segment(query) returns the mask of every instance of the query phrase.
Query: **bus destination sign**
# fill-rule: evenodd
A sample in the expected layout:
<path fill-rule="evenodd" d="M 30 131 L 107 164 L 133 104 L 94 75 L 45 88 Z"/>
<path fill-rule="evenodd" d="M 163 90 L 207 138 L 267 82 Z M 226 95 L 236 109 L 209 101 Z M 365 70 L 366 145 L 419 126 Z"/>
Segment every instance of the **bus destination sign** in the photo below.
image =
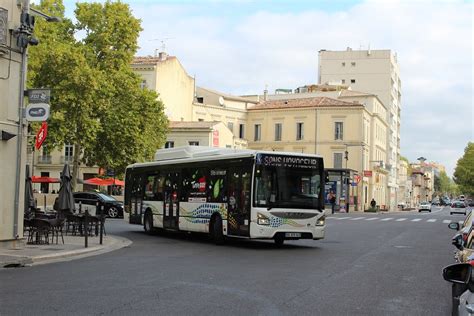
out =
<path fill-rule="evenodd" d="M 256 164 L 259 165 L 275 167 L 303 168 L 317 168 L 318 164 L 318 159 L 309 157 L 300 157 L 279 155 L 263 154 L 257 154 L 256 159 Z"/>

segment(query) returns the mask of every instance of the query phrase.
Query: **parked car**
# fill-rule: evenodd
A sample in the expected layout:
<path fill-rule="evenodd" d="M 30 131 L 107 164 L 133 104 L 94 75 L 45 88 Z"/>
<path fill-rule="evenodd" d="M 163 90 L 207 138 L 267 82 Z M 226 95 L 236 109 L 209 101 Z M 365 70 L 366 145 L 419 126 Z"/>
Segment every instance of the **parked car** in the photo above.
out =
<path fill-rule="evenodd" d="M 76 209 L 78 209 L 78 204 L 81 203 L 81 208 L 83 211 L 87 209 L 91 214 L 96 215 L 101 215 L 96 213 L 96 206 L 99 202 L 99 206 L 103 208 L 103 214 L 104 214 L 111 218 L 123 217 L 123 203 L 117 200 L 113 197 L 109 195 L 103 193 L 97 192 L 75 192 L 73 194 L 76 205 Z"/>
<path fill-rule="evenodd" d="M 467 244 L 469 237 L 469 236 L 472 232 L 473 222 L 474 218 L 473 217 L 474 212 L 469 212 L 464 221 L 461 225 L 457 222 L 453 222 L 448 225 L 450 229 L 453 229 L 457 231 L 456 235 L 452 238 L 452 241 L 455 246 L 459 249 Z"/>
<path fill-rule="evenodd" d="M 431 212 L 431 203 L 427 202 L 424 202 L 420 203 L 420 204 L 418 208 L 418 212 L 426 211 Z"/>
<path fill-rule="evenodd" d="M 452 315 L 460 315 L 458 316 L 471 315 L 474 313 L 474 304 L 471 303 L 474 301 L 474 282 L 472 274 L 473 270 L 471 263 L 459 263 L 448 266 L 443 269 L 443 278 L 447 281 L 453 283 L 452 298 Z"/>
<path fill-rule="evenodd" d="M 462 201 L 454 201 L 451 205 L 450 214 L 462 214 L 466 215 L 467 212 L 466 203 Z"/>

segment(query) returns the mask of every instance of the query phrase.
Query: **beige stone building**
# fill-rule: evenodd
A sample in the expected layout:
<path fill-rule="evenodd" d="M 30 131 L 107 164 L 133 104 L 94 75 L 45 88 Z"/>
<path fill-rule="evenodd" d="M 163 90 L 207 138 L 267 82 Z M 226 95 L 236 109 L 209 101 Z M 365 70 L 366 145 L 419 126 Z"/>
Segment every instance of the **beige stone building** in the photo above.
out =
<path fill-rule="evenodd" d="M 226 148 L 235 148 L 234 141 L 234 136 L 223 122 L 216 121 L 212 122 L 198 121 L 172 121 L 170 124 L 170 131 L 167 136 L 167 141 L 164 148 L 169 148 L 189 145 L 194 146 L 223 147 Z"/>
<path fill-rule="evenodd" d="M 386 206 L 387 171 L 384 167 L 384 160 L 386 156 L 386 139 L 387 125 L 383 118 L 383 107 L 379 108 L 382 113 L 372 112 L 373 108 L 357 102 L 350 102 L 324 97 L 303 98 L 274 100 L 264 101 L 248 109 L 248 128 L 246 134 L 249 144 L 249 148 L 256 149 L 310 153 L 314 153 L 324 156 L 325 168 L 354 170 L 357 177 L 352 177 L 350 182 L 356 182 L 356 188 L 349 188 L 349 197 L 357 197 L 358 209 L 366 209 L 370 200 L 375 198 L 379 206 Z"/>
<path fill-rule="evenodd" d="M 389 171 L 388 178 L 389 191 L 387 192 L 390 203 L 390 208 L 395 209 L 397 205 L 398 171 L 397 171 L 400 152 L 400 123 L 401 101 L 401 84 L 400 73 L 396 54 L 389 50 L 353 50 L 348 47 L 346 51 L 337 51 L 321 50 L 319 53 L 319 68 L 318 83 L 337 83 L 349 86 L 355 90 L 369 92 L 375 94 L 387 108 L 387 116 L 386 120 L 388 124 L 387 141 L 387 167 Z"/>
<path fill-rule="evenodd" d="M 20 97 L 24 88 L 21 73 L 23 64 L 22 59 L 22 48 L 17 46 L 17 39 L 12 35 L 12 31 L 18 29 L 20 24 L 21 5 L 17 5 L 18 1 L 8 0 L 0 0 L 0 177 L 2 181 L 0 185 L 0 247 L 7 246 L 18 243 L 23 238 L 23 223 L 25 176 L 26 134 L 26 121 L 19 118 L 19 107 L 23 107 Z"/>

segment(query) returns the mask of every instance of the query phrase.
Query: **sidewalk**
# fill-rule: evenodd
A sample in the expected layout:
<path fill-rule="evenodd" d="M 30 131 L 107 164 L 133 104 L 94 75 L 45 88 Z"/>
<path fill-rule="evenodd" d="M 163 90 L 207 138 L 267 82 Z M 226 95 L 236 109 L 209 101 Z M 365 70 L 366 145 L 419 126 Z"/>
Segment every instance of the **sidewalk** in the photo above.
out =
<path fill-rule="evenodd" d="M 18 267 L 75 259 L 101 254 L 129 246 L 132 242 L 128 239 L 121 237 L 109 235 L 103 237 L 103 244 L 99 245 L 99 237 L 88 237 L 88 248 L 83 247 L 85 244 L 83 236 L 64 236 L 64 245 L 60 237 L 58 244 L 53 243 L 42 245 L 31 245 L 25 244 L 24 246 L 17 249 L 0 248 L 0 268 Z"/>

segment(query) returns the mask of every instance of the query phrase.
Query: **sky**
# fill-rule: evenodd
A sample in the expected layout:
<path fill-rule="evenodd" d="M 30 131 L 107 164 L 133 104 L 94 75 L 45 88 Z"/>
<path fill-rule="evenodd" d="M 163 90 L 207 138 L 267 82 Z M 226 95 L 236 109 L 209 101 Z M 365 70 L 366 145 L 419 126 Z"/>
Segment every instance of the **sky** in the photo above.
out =
<path fill-rule="evenodd" d="M 141 19 L 143 30 L 139 39 L 139 56 L 152 55 L 164 47 L 168 54 L 178 57 L 188 74 L 196 77 L 196 85 L 236 95 L 262 94 L 266 86 L 270 92 L 278 88 L 290 88 L 317 83 L 318 51 L 322 49 L 332 50 L 359 49 L 389 49 L 397 53 L 402 84 L 401 129 L 401 154 L 413 162 L 420 156 L 445 165 L 450 176 L 469 141 L 474 141 L 473 85 L 473 21 L 474 5 L 469 1 L 339 1 L 201 0 L 187 1 L 143 0 L 139 1 L 125 0 L 130 6 L 135 17 Z M 65 0 L 67 11 L 72 18 L 75 1 Z"/>

